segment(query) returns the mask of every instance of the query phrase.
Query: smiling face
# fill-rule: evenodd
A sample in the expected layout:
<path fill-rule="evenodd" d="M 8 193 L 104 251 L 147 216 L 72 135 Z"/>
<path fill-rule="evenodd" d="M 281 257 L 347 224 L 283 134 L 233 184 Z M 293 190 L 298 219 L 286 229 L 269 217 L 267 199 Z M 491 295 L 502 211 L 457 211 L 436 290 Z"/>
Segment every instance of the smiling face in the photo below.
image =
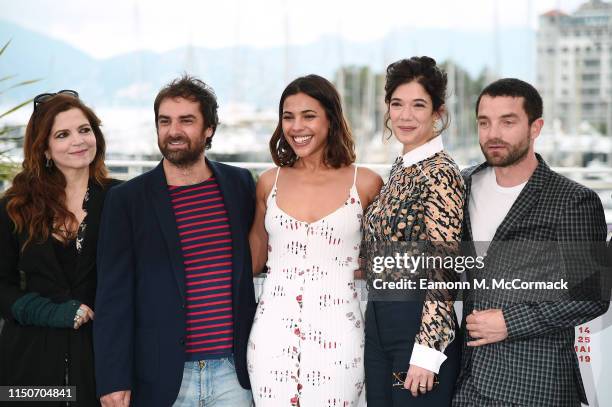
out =
<path fill-rule="evenodd" d="M 91 125 L 82 111 L 77 108 L 72 108 L 66 111 L 58 113 L 55 117 L 47 143 L 47 149 L 45 152 L 45 157 L 52 160 L 55 166 L 63 173 L 73 170 L 86 170 L 93 161 L 96 154 L 96 138 Z"/>
<path fill-rule="evenodd" d="M 394 135 L 403 146 L 403 153 L 410 151 L 426 143 L 434 137 L 434 121 L 439 117 L 438 113 L 434 112 L 431 98 L 421 84 L 416 81 L 412 81 L 398 86 L 392 94 L 389 103 L 389 117 Z"/>
<path fill-rule="evenodd" d="M 285 139 L 298 157 L 302 158 L 317 155 L 323 156 L 324 151 L 329 133 L 330 123 L 327 117 L 325 110 L 319 101 L 303 93 L 297 93 L 286 98 L 283 104 L 282 123 L 283 134 Z"/>
<path fill-rule="evenodd" d="M 528 117 L 523 106 L 524 98 L 507 96 L 492 97 L 488 95 L 483 95 L 478 106 L 478 130 L 480 147 L 487 161 L 491 166 L 502 167 L 507 167 L 522 161 L 533 148 L 535 139 L 539 134 L 543 124 L 543 119 L 537 119 L 530 126 Z"/>
<path fill-rule="evenodd" d="M 174 98 L 167 98 L 160 102 L 157 126 L 158 138 L 158 145 L 164 157 L 171 163 L 178 167 L 188 167 L 202 160 L 204 155 L 206 139 L 212 135 L 212 128 L 205 126 L 204 119 L 200 110 L 199 102 L 179 97 Z"/>

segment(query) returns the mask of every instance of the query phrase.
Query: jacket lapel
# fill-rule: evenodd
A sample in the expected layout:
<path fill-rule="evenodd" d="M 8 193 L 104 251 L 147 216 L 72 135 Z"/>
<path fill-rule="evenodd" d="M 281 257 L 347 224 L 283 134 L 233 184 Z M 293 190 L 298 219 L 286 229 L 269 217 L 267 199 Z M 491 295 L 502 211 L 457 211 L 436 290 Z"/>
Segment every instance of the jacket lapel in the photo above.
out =
<path fill-rule="evenodd" d="M 506 239 L 516 223 L 522 219 L 530 211 L 534 204 L 538 202 L 542 188 L 550 174 L 551 170 L 540 156 L 536 155 L 539 162 L 538 166 L 517 198 L 506 216 L 496 231 L 492 241 L 492 246 L 494 241 L 502 241 Z"/>
<path fill-rule="evenodd" d="M 151 193 L 151 197 L 150 201 L 153 206 L 159 222 L 163 236 L 167 246 L 170 261 L 173 273 L 177 283 L 182 299 L 185 300 L 185 273 L 181 247 L 173 209 L 170 200 L 167 182 L 163 168 L 162 161 L 152 172 L 149 181 L 149 189 Z"/>
<path fill-rule="evenodd" d="M 475 166 L 464 171 L 465 195 L 464 207 L 463 216 L 463 226 L 462 241 L 467 242 L 470 252 L 474 254 L 475 250 L 474 244 L 471 225 L 471 221 L 469 213 L 469 205 L 471 193 L 472 176 L 484 168 L 488 165 L 484 163 L 477 166 Z"/>
<path fill-rule="evenodd" d="M 206 159 L 207 164 L 212 171 L 216 179 L 223 197 L 223 201 L 228 215 L 229 222 L 232 239 L 232 285 L 234 309 L 239 298 L 238 293 L 238 289 L 243 267 L 243 254 L 245 249 L 243 236 L 245 236 L 243 229 L 242 214 L 240 210 L 239 195 L 236 190 L 236 184 L 230 179 L 226 177 L 219 164 L 213 161 Z"/>
<path fill-rule="evenodd" d="M 487 164 L 483 164 L 467 169 L 464 173 L 465 195 L 464 209 L 463 214 L 464 218 L 463 225 L 463 241 L 473 241 L 472 234 L 471 223 L 469 213 L 469 205 L 471 194 L 471 190 L 472 178 L 473 174 L 481 170 Z"/>

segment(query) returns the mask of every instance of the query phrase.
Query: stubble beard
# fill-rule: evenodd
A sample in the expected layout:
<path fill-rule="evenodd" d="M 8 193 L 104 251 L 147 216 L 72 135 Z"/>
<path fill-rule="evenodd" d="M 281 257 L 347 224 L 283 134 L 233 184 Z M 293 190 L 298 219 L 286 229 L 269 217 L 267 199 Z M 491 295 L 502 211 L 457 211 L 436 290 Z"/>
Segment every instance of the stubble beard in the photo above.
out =
<path fill-rule="evenodd" d="M 523 160 L 528 154 L 530 145 L 528 136 L 521 143 L 514 145 L 504 142 L 498 139 L 491 140 L 484 145 L 480 145 L 482 151 L 488 164 L 493 167 L 509 167 Z M 502 144 L 506 146 L 508 153 L 504 155 L 493 155 L 488 153 L 486 148 L 488 143 L 493 144 Z"/>

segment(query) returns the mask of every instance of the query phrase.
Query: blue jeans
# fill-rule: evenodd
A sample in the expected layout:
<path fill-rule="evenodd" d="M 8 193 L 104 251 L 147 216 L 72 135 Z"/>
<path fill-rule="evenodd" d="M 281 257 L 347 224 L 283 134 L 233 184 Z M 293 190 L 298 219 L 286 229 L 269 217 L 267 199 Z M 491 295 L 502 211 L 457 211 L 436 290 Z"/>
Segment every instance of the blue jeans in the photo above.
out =
<path fill-rule="evenodd" d="M 251 390 L 244 390 L 239 383 L 236 374 L 233 356 L 227 358 L 215 359 L 185 363 L 181 388 L 173 407 L 249 407 L 253 405 Z"/>

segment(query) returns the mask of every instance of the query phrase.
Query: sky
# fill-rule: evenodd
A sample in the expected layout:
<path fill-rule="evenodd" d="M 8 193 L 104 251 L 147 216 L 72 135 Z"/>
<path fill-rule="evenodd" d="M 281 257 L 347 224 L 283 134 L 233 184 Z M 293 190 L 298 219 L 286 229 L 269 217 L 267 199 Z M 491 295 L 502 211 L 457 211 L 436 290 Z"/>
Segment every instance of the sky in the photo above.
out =
<path fill-rule="evenodd" d="M 537 27 L 537 16 L 551 9 L 560 9 L 566 12 L 573 12 L 584 0 L 386 0 L 262 0 L 258 1 L 240 0 L 107 0 L 103 1 L 85 0 L 0 0 L 0 18 L 64 41 L 96 58 L 105 58 L 140 49 L 162 52 L 189 44 L 202 47 L 217 48 L 235 45 L 248 45 L 258 47 L 268 47 L 310 43 L 326 35 L 339 35 L 348 41 L 365 42 L 376 40 L 402 27 L 439 28 L 466 30 L 493 31 L 497 20 L 499 27 Z"/>

